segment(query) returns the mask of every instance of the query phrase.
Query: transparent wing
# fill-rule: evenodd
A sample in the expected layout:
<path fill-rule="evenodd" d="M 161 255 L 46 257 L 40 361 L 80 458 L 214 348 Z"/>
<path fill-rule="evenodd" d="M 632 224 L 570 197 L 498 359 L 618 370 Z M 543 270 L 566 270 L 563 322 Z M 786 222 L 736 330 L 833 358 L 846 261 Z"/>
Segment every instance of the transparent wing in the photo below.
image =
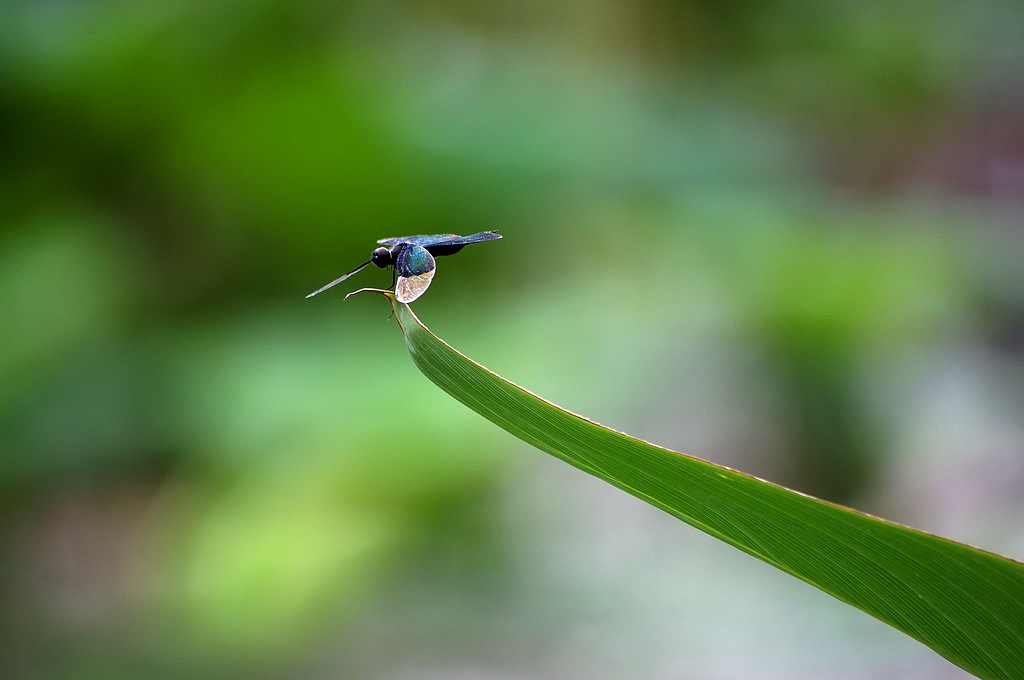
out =
<path fill-rule="evenodd" d="M 445 242 L 461 238 L 457 235 L 453 234 L 438 234 L 436 235 L 422 235 L 399 237 L 378 240 L 377 243 L 385 246 L 392 247 L 401 243 L 410 243 L 422 246 Z"/>
<path fill-rule="evenodd" d="M 399 277 L 396 284 L 395 292 L 395 296 L 398 301 L 407 304 L 413 301 L 423 294 L 429 286 L 434 275 L 434 270 L 431 270 L 423 274 L 406 277 Z"/>
<path fill-rule="evenodd" d="M 379 240 L 378 244 L 391 247 L 403 243 L 410 243 L 424 247 L 428 247 L 441 245 L 445 246 L 466 245 L 485 241 L 501 239 L 501 235 L 496 231 L 491 230 L 467 236 L 462 236 L 451 234 L 422 235 L 390 238 Z"/>
<path fill-rule="evenodd" d="M 416 299 L 424 293 L 430 284 L 435 272 L 435 261 L 429 252 L 421 246 L 414 244 L 409 244 L 400 251 L 395 265 L 398 276 L 395 289 L 395 295 L 398 302 L 409 303 Z"/>
<path fill-rule="evenodd" d="M 458 237 L 438 243 L 437 245 L 451 246 L 456 245 L 466 245 L 485 241 L 501 239 L 502 237 L 498 232 L 491 230 L 467 236 Z"/>

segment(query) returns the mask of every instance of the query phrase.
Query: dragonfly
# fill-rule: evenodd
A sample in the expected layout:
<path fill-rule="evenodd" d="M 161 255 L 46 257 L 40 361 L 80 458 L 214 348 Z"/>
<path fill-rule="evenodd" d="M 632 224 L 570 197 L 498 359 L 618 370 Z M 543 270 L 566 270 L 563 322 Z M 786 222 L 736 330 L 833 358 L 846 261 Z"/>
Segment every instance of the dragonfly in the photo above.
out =
<path fill-rule="evenodd" d="M 306 296 L 310 298 L 344 281 L 371 264 L 381 268 L 393 267 L 395 276 L 394 286 L 395 298 L 400 302 L 407 304 L 417 299 L 428 289 L 435 272 L 435 257 L 455 254 L 467 245 L 487 241 L 502 239 L 501 235 L 492 230 L 466 236 L 460 236 L 452 234 L 420 235 L 383 239 L 376 242 L 381 246 L 375 249 L 368 260 L 347 273 Z"/>

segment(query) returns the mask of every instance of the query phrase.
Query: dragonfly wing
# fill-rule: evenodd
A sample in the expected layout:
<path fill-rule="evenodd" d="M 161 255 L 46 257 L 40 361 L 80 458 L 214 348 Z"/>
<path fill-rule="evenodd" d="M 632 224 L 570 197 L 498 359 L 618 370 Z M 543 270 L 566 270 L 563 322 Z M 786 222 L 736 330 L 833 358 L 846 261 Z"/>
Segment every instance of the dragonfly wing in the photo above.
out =
<path fill-rule="evenodd" d="M 467 236 L 462 236 L 450 234 L 420 235 L 390 238 L 379 240 L 378 244 L 390 247 L 403 243 L 412 243 L 423 247 L 440 246 L 461 246 L 485 241 L 501 239 L 502 237 L 497 231 L 491 230 Z"/>
<path fill-rule="evenodd" d="M 395 288 L 395 296 L 398 301 L 404 303 L 410 303 L 423 294 L 429 286 L 433 277 L 435 269 L 424 274 L 407 277 L 399 276 Z"/>
<path fill-rule="evenodd" d="M 399 237 L 378 240 L 377 243 L 381 245 L 391 247 L 403 243 L 410 243 L 423 246 L 459 239 L 460 237 L 454 234 L 438 234 L 436 235 L 422 235 Z"/>
<path fill-rule="evenodd" d="M 442 256 L 455 254 L 461 250 L 464 246 L 475 243 L 503 238 L 496 231 L 489 231 L 467 236 L 454 238 L 450 240 L 428 244 L 421 244 L 426 248 L 435 256 Z"/>
<path fill-rule="evenodd" d="M 435 260 L 426 249 L 418 245 L 410 243 L 399 252 L 395 266 L 398 277 L 395 289 L 396 298 L 399 302 L 408 303 L 416 299 L 424 293 L 430 284 L 435 272 Z"/>
<path fill-rule="evenodd" d="M 453 238 L 436 242 L 436 245 L 449 246 L 459 245 L 459 246 L 486 241 L 501 239 L 502 237 L 498 232 L 491 230 L 467 236 L 441 235 L 444 236 L 453 236 Z"/>

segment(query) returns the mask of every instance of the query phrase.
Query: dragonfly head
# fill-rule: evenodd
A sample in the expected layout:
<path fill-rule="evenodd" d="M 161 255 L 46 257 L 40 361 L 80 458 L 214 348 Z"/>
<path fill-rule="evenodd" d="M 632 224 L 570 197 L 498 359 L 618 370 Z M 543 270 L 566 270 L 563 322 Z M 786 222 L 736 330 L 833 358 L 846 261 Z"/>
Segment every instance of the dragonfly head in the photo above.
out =
<path fill-rule="evenodd" d="M 394 264 L 394 258 L 392 252 L 388 248 L 380 247 L 373 251 L 371 258 L 371 262 L 379 268 L 385 268 Z"/>

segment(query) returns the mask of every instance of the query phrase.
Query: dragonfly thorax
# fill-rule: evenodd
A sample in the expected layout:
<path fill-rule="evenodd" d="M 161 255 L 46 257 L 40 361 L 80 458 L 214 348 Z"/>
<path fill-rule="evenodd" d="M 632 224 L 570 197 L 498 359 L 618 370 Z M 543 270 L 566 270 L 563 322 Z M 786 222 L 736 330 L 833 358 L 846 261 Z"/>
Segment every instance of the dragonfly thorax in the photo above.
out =
<path fill-rule="evenodd" d="M 371 262 L 379 268 L 385 268 L 393 265 L 395 260 L 394 254 L 387 248 L 381 247 L 374 250 L 371 257 Z"/>

